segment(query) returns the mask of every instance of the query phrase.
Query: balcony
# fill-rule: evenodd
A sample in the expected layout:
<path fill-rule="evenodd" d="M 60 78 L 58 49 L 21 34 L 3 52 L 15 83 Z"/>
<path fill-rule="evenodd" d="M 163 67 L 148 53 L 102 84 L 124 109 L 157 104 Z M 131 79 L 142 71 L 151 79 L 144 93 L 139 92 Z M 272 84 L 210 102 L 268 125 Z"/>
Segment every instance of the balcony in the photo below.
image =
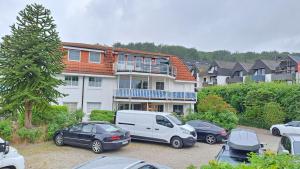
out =
<path fill-rule="evenodd" d="M 265 82 L 265 75 L 253 75 L 252 77 L 252 81 L 253 80 L 257 82 Z"/>
<path fill-rule="evenodd" d="M 115 98 L 124 99 L 138 99 L 157 100 L 172 100 L 191 101 L 196 101 L 196 93 L 194 92 L 172 92 L 161 90 L 140 89 L 128 89 L 124 88 L 126 89 L 119 89 L 115 90 L 114 95 Z"/>
<path fill-rule="evenodd" d="M 233 83 L 242 83 L 243 81 L 243 77 L 237 76 L 232 76 L 234 77 L 230 77 L 226 79 L 226 81 L 228 84 Z"/>
<path fill-rule="evenodd" d="M 296 74 L 294 73 L 282 73 L 278 74 L 272 74 L 271 77 L 272 81 L 292 81 L 296 80 Z"/>
<path fill-rule="evenodd" d="M 171 76 L 176 77 L 177 71 L 176 67 L 166 64 L 151 64 L 137 63 L 135 64 L 115 63 L 114 68 L 116 72 L 128 72 L 145 73 L 158 74 L 167 75 Z"/>

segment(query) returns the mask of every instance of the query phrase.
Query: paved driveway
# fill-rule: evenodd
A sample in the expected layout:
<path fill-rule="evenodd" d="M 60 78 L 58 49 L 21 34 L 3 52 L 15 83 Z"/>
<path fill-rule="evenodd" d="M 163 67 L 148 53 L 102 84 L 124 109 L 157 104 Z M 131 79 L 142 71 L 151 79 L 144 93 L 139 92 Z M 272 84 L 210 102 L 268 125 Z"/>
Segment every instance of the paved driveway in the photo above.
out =
<path fill-rule="evenodd" d="M 211 145 L 199 142 L 194 147 L 181 149 L 175 149 L 163 144 L 156 144 L 144 142 L 133 142 L 128 146 L 121 149 L 122 150 L 106 152 L 99 155 L 105 155 L 124 156 L 137 158 L 146 160 L 147 161 L 167 165 L 176 169 L 184 169 L 191 164 L 198 166 L 206 164 L 216 156 L 222 145 L 221 144 Z M 58 169 L 71 168 L 81 163 L 92 159 L 98 156 L 89 150 L 85 149 L 66 146 L 60 147 L 55 146 L 53 142 L 46 142 L 46 143 L 27 145 L 20 145 L 16 146 L 22 155 L 24 155 L 26 162 L 26 168 L 31 169 Z M 261 142 L 267 143 L 267 148 L 276 151 L 279 141 L 279 137 L 272 136 L 267 130 L 255 129 L 259 136 Z"/>

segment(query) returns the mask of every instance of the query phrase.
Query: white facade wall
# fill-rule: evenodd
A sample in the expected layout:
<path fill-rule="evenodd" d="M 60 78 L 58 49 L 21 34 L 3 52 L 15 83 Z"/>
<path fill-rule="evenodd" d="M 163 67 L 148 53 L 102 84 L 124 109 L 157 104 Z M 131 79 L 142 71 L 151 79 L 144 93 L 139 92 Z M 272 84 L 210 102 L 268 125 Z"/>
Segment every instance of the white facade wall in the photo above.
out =
<path fill-rule="evenodd" d="M 265 74 L 265 82 L 271 82 L 272 81 L 272 77 L 271 79 L 272 75 L 273 74 Z"/>
<path fill-rule="evenodd" d="M 217 85 L 226 85 L 227 83 L 226 82 L 226 78 L 230 76 L 217 76 Z"/>

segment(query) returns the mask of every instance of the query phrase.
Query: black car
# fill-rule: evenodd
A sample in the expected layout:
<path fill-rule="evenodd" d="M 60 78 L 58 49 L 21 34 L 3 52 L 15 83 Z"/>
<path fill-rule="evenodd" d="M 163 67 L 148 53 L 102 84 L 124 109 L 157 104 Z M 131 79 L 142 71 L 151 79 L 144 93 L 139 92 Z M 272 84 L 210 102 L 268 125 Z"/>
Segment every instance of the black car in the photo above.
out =
<path fill-rule="evenodd" d="M 264 153 L 263 144 L 261 144 L 255 132 L 251 130 L 237 129 L 233 129 L 235 130 L 232 130 L 228 140 L 226 144 L 224 145 L 223 146 L 221 150 L 216 157 L 216 160 L 220 162 L 225 162 L 233 164 L 245 163 L 247 164 L 249 163 L 248 156 L 249 153 L 263 154 Z"/>
<path fill-rule="evenodd" d="M 83 122 L 78 124 L 77 124 L 65 129 L 60 130 L 55 133 L 53 138 L 56 145 L 60 146 L 65 144 L 66 145 L 70 145 L 83 147 L 90 148 L 96 153 L 100 153 L 105 150 L 118 149 L 129 144 L 131 139 L 129 132 L 122 129 L 114 125 L 107 122 Z"/>
<path fill-rule="evenodd" d="M 225 129 L 218 126 L 209 122 L 200 120 L 192 120 L 187 122 L 187 124 L 188 124 L 195 128 L 195 129 L 197 133 L 197 140 L 202 140 L 209 144 L 213 144 L 217 142 L 220 142 L 227 139 L 227 133 Z"/>

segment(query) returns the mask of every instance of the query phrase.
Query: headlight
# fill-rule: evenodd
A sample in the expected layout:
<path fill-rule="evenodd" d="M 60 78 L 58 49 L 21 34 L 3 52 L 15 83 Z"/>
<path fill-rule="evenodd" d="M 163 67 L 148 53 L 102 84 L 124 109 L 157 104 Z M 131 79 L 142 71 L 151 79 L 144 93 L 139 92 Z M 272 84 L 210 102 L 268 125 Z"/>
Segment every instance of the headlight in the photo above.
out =
<path fill-rule="evenodd" d="M 190 131 L 186 129 L 181 127 L 182 128 L 180 128 L 183 133 L 186 134 L 190 135 Z"/>

